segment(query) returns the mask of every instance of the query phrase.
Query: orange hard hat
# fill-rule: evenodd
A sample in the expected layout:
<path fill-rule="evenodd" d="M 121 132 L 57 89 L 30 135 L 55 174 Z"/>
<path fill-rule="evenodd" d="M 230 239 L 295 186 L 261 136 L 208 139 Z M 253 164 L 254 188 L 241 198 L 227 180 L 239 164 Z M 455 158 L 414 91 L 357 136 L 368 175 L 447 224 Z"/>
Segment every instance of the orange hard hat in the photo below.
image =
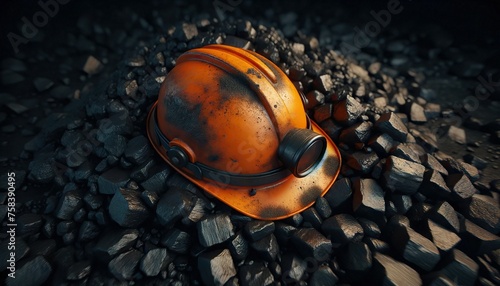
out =
<path fill-rule="evenodd" d="M 341 159 L 337 148 L 325 132 L 308 118 L 300 95 L 292 83 L 278 67 L 266 58 L 254 52 L 224 45 L 210 45 L 188 51 L 179 57 L 175 66 L 167 75 L 161 87 L 158 99 L 148 115 L 147 134 L 154 148 L 166 162 L 188 179 L 212 195 L 233 208 L 253 218 L 269 220 L 289 217 L 309 207 L 331 187 L 339 172 Z"/>

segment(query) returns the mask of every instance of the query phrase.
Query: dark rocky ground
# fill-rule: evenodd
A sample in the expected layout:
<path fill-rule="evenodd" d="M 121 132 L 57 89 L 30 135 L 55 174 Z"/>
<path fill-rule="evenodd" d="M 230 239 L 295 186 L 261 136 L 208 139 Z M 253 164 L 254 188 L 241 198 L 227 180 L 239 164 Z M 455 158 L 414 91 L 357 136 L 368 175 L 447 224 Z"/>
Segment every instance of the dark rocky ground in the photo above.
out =
<path fill-rule="evenodd" d="M 387 2 L 323 6 L 304 2 L 287 5 L 257 1 L 245 1 L 224 13 L 226 19 L 221 22 L 211 2 L 200 5 L 154 1 L 149 5 L 111 1 L 102 4 L 69 2 L 15 54 L 4 34 L 19 32 L 22 16 L 30 19 L 41 7 L 4 2 L 2 32 L 0 110 L 1 136 L 0 163 L 2 188 L 0 214 L 2 221 L 1 280 L 10 285 L 204 284 L 251 285 L 281 284 L 318 285 L 348 284 L 441 285 L 500 285 L 499 131 L 499 35 L 495 19 L 499 11 L 492 1 L 480 1 L 474 4 L 401 2 L 402 12 L 391 15 L 391 21 L 365 43 L 356 46 L 352 35 L 375 19 L 369 12 L 387 9 Z M 235 212 L 203 193 L 159 160 L 145 138 L 145 116 L 157 94 L 160 83 L 183 51 L 211 43 L 225 43 L 252 48 L 277 63 L 306 95 L 308 112 L 330 135 L 342 150 L 344 164 L 341 175 L 330 191 L 311 208 L 292 218 L 274 222 L 256 221 Z M 7 240 L 5 183 L 8 171 L 16 171 L 17 279 L 6 279 Z"/>

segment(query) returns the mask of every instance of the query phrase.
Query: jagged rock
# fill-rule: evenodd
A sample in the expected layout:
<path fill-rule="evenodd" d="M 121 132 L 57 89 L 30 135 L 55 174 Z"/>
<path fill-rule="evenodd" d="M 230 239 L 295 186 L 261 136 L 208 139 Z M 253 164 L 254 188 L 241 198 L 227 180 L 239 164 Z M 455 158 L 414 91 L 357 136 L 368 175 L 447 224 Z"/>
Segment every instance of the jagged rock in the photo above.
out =
<path fill-rule="evenodd" d="M 431 271 L 436 265 L 440 259 L 439 251 L 432 241 L 431 241 L 407 226 L 397 226 L 391 234 L 392 243 L 402 257 L 407 261 L 426 271 Z"/>
<path fill-rule="evenodd" d="M 320 265 L 316 271 L 314 271 L 309 281 L 310 286 L 330 285 L 334 285 L 338 282 L 338 278 L 328 265 Z"/>
<path fill-rule="evenodd" d="M 55 216 L 60 219 L 64 220 L 68 220 L 72 219 L 73 215 L 83 206 L 83 202 L 81 194 L 78 191 L 72 190 L 63 194 L 59 201 L 58 205 L 55 210 Z"/>
<path fill-rule="evenodd" d="M 202 280 L 205 285 L 224 285 L 229 279 L 237 274 L 234 264 L 229 251 L 230 250 L 225 249 L 221 250 L 215 250 L 203 253 L 198 258 L 198 268 L 201 275 Z"/>
<path fill-rule="evenodd" d="M 367 272 L 371 269 L 372 265 L 372 254 L 370 248 L 365 243 L 361 242 L 353 242 L 349 243 L 344 251 L 341 255 L 340 262 L 342 269 L 346 270 L 349 281 L 358 282 L 364 280 L 366 277 Z"/>
<path fill-rule="evenodd" d="M 250 265 L 244 265 L 239 268 L 239 274 L 241 285 L 246 286 L 258 286 L 273 285 L 274 281 L 274 278 L 269 269 L 262 263 L 254 263 Z"/>
<path fill-rule="evenodd" d="M 454 249 L 450 254 L 443 258 L 442 264 L 445 265 L 437 272 L 444 275 L 454 282 L 458 282 L 462 285 L 473 285 L 476 280 L 479 268 L 478 264 L 458 249 Z"/>
<path fill-rule="evenodd" d="M 422 230 L 422 234 L 428 238 L 433 241 L 433 242 L 440 251 L 445 252 L 451 251 L 461 240 L 460 237 L 453 232 L 448 230 L 436 223 L 429 219 L 426 219 L 423 223 L 421 228 Z"/>
<path fill-rule="evenodd" d="M 261 221 L 255 220 L 249 222 L 245 224 L 244 229 L 245 233 L 252 241 L 256 241 L 261 239 L 269 235 L 274 232 L 275 228 L 275 226 L 274 222 L 270 221 Z"/>
<path fill-rule="evenodd" d="M 149 216 L 149 212 L 146 206 L 142 202 L 140 198 L 141 193 L 136 191 L 125 189 L 119 189 L 114 195 L 109 205 L 109 213 L 111 218 L 122 227 L 134 228 L 138 226 L 146 220 Z"/>
<path fill-rule="evenodd" d="M 239 261 L 243 260 L 247 257 L 248 251 L 248 247 L 249 247 L 248 243 L 245 239 L 241 233 L 237 233 L 229 242 L 229 243 L 228 247 L 231 253 L 233 258 L 237 261 Z"/>
<path fill-rule="evenodd" d="M 371 179 L 362 179 L 358 177 L 352 179 L 352 185 L 354 194 L 353 201 L 353 209 L 356 214 L 360 216 L 374 220 L 378 223 L 383 223 L 385 219 L 384 215 L 385 211 L 385 207 L 384 192 L 381 187 L 377 184 L 375 180 Z"/>
<path fill-rule="evenodd" d="M 354 217 L 348 214 L 339 214 L 335 215 L 324 221 L 322 228 L 323 232 L 330 236 L 333 243 L 338 244 L 343 244 L 353 241 L 351 242 L 361 241 L 364 235 L 363 230 L 361 226 Z"/>
<path fill-rule="evenodd" d="M 424 175 L 423 183 L 419 189 L 419 192 L 427 197 L 435 199 L 446 199 L 451 196 L 451 192 L 446 183 L 443 177 L 439 171 L 433 170 L 427 170 Z"/>
<path fill-rule="evenodd" d="M 416 192 L 419 188 L 424 176 L 425 167 L 420 164 L 416 163 L 393 156 L 389 156 L 387 160 L 387 165 L 383 175 L 385 182 L 386 187 L 394 191 L 406 194 L 412 194 Z"/>
<path fill-rule="evenodd" d="M 463 251 L 470 255 L 478 255 L 490 252 L 499 248 L 500 248 L 500 237 L 489 232 L 466 219 L 464 223 L 464 227 L 463 231 L 460 235 L 462 239 L 462 241 L 459 246 Z"/>
<path fill-rule="evenodd" d="M 142 253 L 137 250 L 133 249 L 121 254 L 116 257 L 109 262 L 108 267 L 109 270 L 117 279 L 122 281 L 127 280 L 132 280 L 133 276 L 136 271 L 138 263 L 142 256 Z"/>
<path fill-rule="evenodd" d="M 157 205 L 156 214 L 158 219 L 162 225 L 169 225 L 174 223 L 183 217 L 187 216 L 193 207 L 194 205 L 194 196 L 183 190 L 176 188 L 170 188 L 160 199 Z"/>
<path fill-rule="evenodd" d="M 186 254 L 189 250 L 192 244 L 192 239 L 190 234 L 184 231 L 174 228 L 169 231 L 163 235 L 161 240 L 161 244 L 165 246 L 170 250 L 177 253 Z"/>
<path fill-rule="evenodd" d="M 457 215 L 453 207 L 446 201 L 442 201 L 434 206 L 429 212 L 429 216 L 433 221 L 450 230 L 456 233 L 460 233 L 460 223 Z"/>
<path fill-rule="evenodd" d="M 390 257 L 380 253 L 376 252 L 373 257 L 373 269 L 375 275 L 373 281 L 379 285 L 422 285 L 422 281 L 418 273 L 413 269 L 407 265 L 401 262 L 397 261 Z"/>
<path fill-rule="evenodd" d="M 201 220 L 197 224 L 198 236 L 201 246 L 208 247 L 227 241 L 230 237 L 234 235 L 233 226 L 229 217 L 226 213 L 221 214 L 217 214 L 208 216 Z"/>
<path fill-rule="evenodd" d="M 405 142 L 408 134 L 408 130 L 406 126 L 396 114 L 392 112 L 388 113 L 381 114 L 380 118 L 376 121 L 375 126 L 378 129 L 383 133 L 387 133 L 394 139 L 400 142 Z"/>
<path fill-rule="evenodd" d="M 259 253 L 262 258 L 268 261 L 274 261 L 279 251 L 279 247 L 277 241 L 277 240 L 274 234 L 271 234 L 257 241 L 252 242 L 250 245 L 257 253 Z"/>
<path fill-rule="evenodd" d="M 320 233 L 316 230 L 311 228 L 302 228 L 297 230 L 292 233 L 291 241 L 296 248 L 299 253 L 305 258 L 312 257 L 320 262 L 327 260 L 332 252 L 332 244 L 330 240 L 325 237 Z"/>
<path fill-rule="evenodd" d="M 94 248 L 94 252 L 97 258 L 101 259 L 105 261 L 118 254 L 129 250 L 131 246 L 133 246 L 137 239 L 139 235 L 138 230 L 132 229 L 111 229 L 104 233 L 97 243 Z"/>
<path fill-rule="evenodd" d="M 333 213 L 340 213 L 346 211 L 352 210 L 352 196 L 351 183 L 348 178 L 341 178 L 335 181 L 335 182 L 328 192 L 324 196 L 328 202 L 331 208 Z"/>
<path fill-rule="evenodd" d="M 91 273 L 92 267 L 90 261 L 86 260 L 84 261 L 80 261 L 70 266 L 68 269 L 66 278 L 71 281 L 80 280 L 85 278 Z"/>
<path fill-rule="evenodd" d="M 119 189 L 123 187 L 127 184 L 129 180 L 129 176 L 127 172 L 118 168 L 114 168 L 107 171 L 103 174 L 99 176 L 98 181 L 99 192 L 102 194 L 115 194 Z"/>
<path fill-rule="evenodd" d="M 500 232 L 500 207 L 498 203 L 494 198 L 484 195 L 474 194 L 471 198 L 470 202 L 467 207 L 467 215 L 471 221 L 475 223 L 479 226 L 490 232 L 495 233 Z"/>
<path fill-rule="evenodd" d="M 160 272 L 166 268 L 168 264 L 173 260 L 168 254 L 166 248 L 155 248 L 149 250 L 142 258 L 140 261 L 140 269 L 145 275 L 150 277 L 157 276 Z"/>
<path fill-rule="evenodd" d="M 461 201 L 466 200 L 472 197 L 477 191 L 467 176 L 461 173 L 454 173 L 456 174 L 451 174 L 447 176 L 446 181 L 447 185 L 452 193 L 452 197 L 454 200 Z"/>

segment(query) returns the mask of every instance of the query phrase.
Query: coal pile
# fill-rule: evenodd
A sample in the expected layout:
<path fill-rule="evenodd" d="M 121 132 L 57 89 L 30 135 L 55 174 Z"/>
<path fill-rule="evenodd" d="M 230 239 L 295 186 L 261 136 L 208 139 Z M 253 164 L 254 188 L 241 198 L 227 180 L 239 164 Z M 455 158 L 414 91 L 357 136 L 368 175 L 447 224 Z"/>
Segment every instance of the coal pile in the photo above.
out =
<path fill-rule="evenodd" d="M 30 162 L 20 183 L 41 191 L 41 195 L 18 206 L 17 277 L 14 283 L 6 277 L 6 285 L 71 284 L 103 285 L 135 283 L 141 285 L 298 285 L 370 284 L 415 285 L 426 284 L 499 285 L 500 234 L 499 180 L 484 183 L 482 171 L 489 163 L 472 152 L 462 159 L 440 147 L 438 135 L 428 126 L 442 124 L 454 111 L 433 103 L 421 86 L 425 80 L 424 74 L 414 70 L 391 68 L 379 61 L 357 61 L 339 52 L 322 46 L 314 36 L 293 32 L 287 19 L 282 19 L 283 31 L 251 20 L 217 21 L 204 17 L 198 21 L 182 21 L 130 52 L 103 85 L 90 88 L 63 112 L 48 117 L 46 126 L 25 145 L 21 158 Z M 192 48 L 223 43 L 254 50 L 281 67 L 305 96 L 307 112 L 338 145 L 344 162 L 338 179 L 325 196 L 304 212 L 280 221 L 259 221 L 240 214 L 212 198 L 173 170 L 157 156 L 149 144 L 145 131 L 146 115 L 158 95 L 160 85 L 180 54 Z M 463 127 L 451 127 L 444 136 L 463 144 L 468 142 Z M 97 58 L 88 58 L 83 69 L 87 74 L 99 74 L 103 67 Z M 34 80 L 36 90 L 43 91 L 53 88 L 54 82 L 46 77 Z M 456 66 L 451 71 L 465 78 L 471 66 Z M 492 134 L 498 131 L 498 122 L 480 128 Z M 8 106 L 13 112 L 22 113 L 24 108 L 13 102 Z M 6 260 L 2 251 L 2 272 Z M 2 250 L 7 242 L 2 236 Z"/>

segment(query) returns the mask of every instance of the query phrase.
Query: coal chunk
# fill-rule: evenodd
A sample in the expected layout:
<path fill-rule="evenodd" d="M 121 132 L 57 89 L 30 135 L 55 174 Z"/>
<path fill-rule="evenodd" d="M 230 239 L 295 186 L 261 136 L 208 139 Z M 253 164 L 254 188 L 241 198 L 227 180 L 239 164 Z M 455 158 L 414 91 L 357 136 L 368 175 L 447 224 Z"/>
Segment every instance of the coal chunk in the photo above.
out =
<path fill-rule="evenodd" d="M 380 118 L 375 122 L 375 127 L 383 133 L 387 133 L 394 139 L 400 142 L 405 142 L 408 134 L 408 130 L 405 124 L 401 120 L 399 116 L 392 112 L 388 113 L 381 114 Z"/>
<path fill-rule="evenodd" d="M 500 248 L 500 237 L 478 226 L 472 222 L 466 219 L 464 223 L 464 227 L 463 231 L 460 235 L 462 239 L 462 241 L 458 247 L 465 252 L 470 255 L 478 255 L 491 252 L 496 249 Z"/>
<path fill-rule="evenodd" d="M 156 212 L 157 217 L 162 225 L 169 225 L 174 223 L 183 217 L 187 216 L 194 205 L 194 196 L 183 190 L 176 188 L 170 188 L 161 198 L 157 205 Z"/>
<path fill-rule="evenodd" d="M 443 177 L 439 171 L 433 170 L 432 169 L 426 171 L 424 175 L 423 182 L 419 190 L 419 192 L 427 197 L 435 199 L 446 199 L 451 196 L 451 192 L 446 183 Z"/>
<path fill-rule="evenodd" d="M 437 272 L 444 275 L 453 281 L 460 281 L 460 285 L 473 285 L 476 280 L 479 268 L 478 264 L 473 260 L 461 251 L 455 248 L 450 254 L 443 258 L 443 267 Z"/>
<path fill-rule="evenodd" d="M 354 242 L 361 241 L 364 235 L 363 229 L 354 217 L 348 214 L 339 214 L 331 217 L 324 221 L 322 228 L 323 232 L 330 236 L 333 243 L 338 244 L 344 244 L 352 241 Z"/>
<path fill-rule="evenodd" d="M 286 253 L 283 257 L 281 262 L 282 270 L 282 277 L 285 283 L 289 285 L 297 282 L 298 281 L 302 280 L 305 275 L 307 267 L 307 261 L 303 260 L 297 255 L 290 253 Z"/>
<path fill-rule="evenodd" d="M 441 174 L 446 176 L 447 175 L 449 174 L 445 167 L 432 155 L 427 153 L 426 153 L 422 156 L 421 157 L 421 161 L 424 166 L 430 169 L 437 171 Z"/>
<path fill-rule="evenodd" d="M 376 252 L 373 257 L 373 270 L 374 275 L 373 280 L 379 285 L 411 285 L 413 286 L 422 285 L 422 281 L 418 273 L 414 269 L 403 263 L 393 259 L 389 256 Z"/>
<path fill-rule="evenodd" d="M 270 221 L 263 221 L 255 220 L 247 223 L 244 227 L 245 234 L 253 241 L 256 241 L 261 239 L 273 233 L 275 229 L 275 225 L 274 222 Z"/>
<path fill-rule="evenodd" d="M 55 170 L 53 166 L 54 164 L 53 159 L 48 157 L 47 155 L 39 155 L 34 160 L 29 163 L 29 176 L 28 174 L 29 179 L 42 184 L 51 182 L 55 176 Z"/>
<path fill-rule="evenodd" d="M 147 208 L 140 198 L 141 193 L 136 191 L 125 189 L 119 189 L 114 195 L 109 205 L 109 213 L 111 218 L 122 227 L 134 228 L 138 226 L 146 220 L 149 216 L 149 212 Z"/>
<path fill-rule="evenodd" d="M 161 244 L 165 246 L 170 250 L 179 253 L 183 254 L 187 254 L 192 244 L 192 239 L 190 234 L 184 231 L 175 228 L 170 230 L 162 237 Z"/>
<path fill-rule="evenodd" d="M 58 205 L 56 208 L 54 213 L 57 218 L 64 220 L 68 220 L 72 219 L 73 215 L 83 206 L 83 200 L 81 195 L 77 190 L 72 190 L 63 194 L 59 201 Z"/>
<path fill-rule="evenodd" d="M 379 227 L 374 221 L 365 218 L 359 217 L 358 220 L 359 224 L 362 226 L 364 233 L 365 236 L 367 236 L 375 238 L 379 238 L 381 234 L 381 231 Z"/>
<path fill-rule="evenodd" d="M 433 221 L 450 230 L 456 233 L 460 232 L 460 222 L 456 213 L 453 207 L 446 201 L 442 201 L 434 206 L 429 212 L 429 216 Z"/>
<path fill-rule="evenodd" d="M 79 241 L 83 242 L 87 242 L 95 238 L 99 235 L 100 231 L 99 227 L 93 222 L 91 221 L 85 220 L 80 226 L 78 236 Z"/>
<path fill-rule="evenodd" d="M 160 271 L 165 270 L 167 266 L 173 259 L 168 255 L 166 248 L 155 248 L 150 250 L 140 259 L 140 269 L 145 275 L 150 277 L 158 275 Z"/>
<path fill-rule="evenodd" d="M 325 74 L 315 78 L 315 80 L 313 82 L 313 87 L 317 90 L 323 93 L 328 93 L 332 89 L 333 85 L 331 77 L 329 74 Z"/>
<path fill-rule="evenodd" d="M 302 228 L 293 232 L 291 240 L 297 251 L 305 258 L 311 257 L 321 262 L 327 260 L 332 252 L 332 244 L 330 240 L 325 237 L 320 233 L 316 230 L 312 228 Z"/>
<path fill-rule="evenodd" d="M 395 228 L 391 234 L 392 243 L 402 257 L 407 261 L 426 271 L 432 270 L 440 260 L 440 256 L 439 251 L 432 241 L 426 238 L 409 227 L 401 225 Z"/>
<path fill-rule="evenodd" d="M 498 202 L 494 198 L 484 195 L 474 194 L 471 198 L 470 202 L 467 208 L 467 215 L 471 221 L 475 223 L 479 226 L 493 233 L 497 233 L 500 232 L 500 208 Z"/>
<path fill-rule="evenodd" d="M 429 219 L 428 219 L 423 222 L 422 230 L 422 234 L 433 241 L 433 242 L 439 250 L 443 252 L 447 252 L 453 249 L 461 240 L 459 236 L 453 232 L 443 227 Z"/>
<path fill-rule="evenodd" d="M 228 249 L 224 249 L 222 250 L 215 250 L 203 253 L 198 258 L 198 268 L 201 275 L 202 280 L 205 285 L 224 285 L 229 279 L 237 274 L 232 258 Z"/>
<path fill-rule="evenodd" d="M 99 176 L 98 181 L 98 189 L 101 194 L 115 194 L 119 189 L 123 187 L 127 184 L 129 180 L 129 176 L 127 172 L 119 168 L 114 168 L 107 171 L 103 174 Z"/>
<path fill-rule="evenodd" d="M 355 146 L 362 147 L 368 140 L 371 135 L 372 123 L 367 121 L 364 121 L 359 123 L 355 124 L 350 127 L 345 129 L 341 132 L 339 137 L 340 141 L 345 142 L 350 145 Z"/>
<path fill-rule="evenodd" d="M 22 285 L 20 286 L 29 285 L 42 285 L 48 278 L 52 272 L 52 267 L 48 261 L 42 256 L 36 256 L 31 258 L 18 268 L 16 270 L 14 279 L 8 277 L 6 280 L 6 285 Z"/>
<path fill-rule="evenodd" d="M 414 150 L 415 148 L 415 144 L 401 143 L 396 146 L 391 150 L 391 154 L 399 158 L 411 161 L 417 163 L 421 163 L 421 161 L 419 157 L 419 154 Z"/>
<path fill-rule="evenodd" d="M 375 166 L 379 161 L 379 158 L 375 152 L 366 152 L 358 151 L 352 153 L 345 156 L 346 164 L 354 170 L 363 173 L 361 174 L 366 174 L 370 173 Z"/>
<path fill-rule="evenodd" d="M 230 237 L 234 235 L 233 226 L 230 219 L 229 215 L 225 213 L 208 216 L 197 223 L 198 236 L 201 246 L 208 247 L 227 241 Z"/>
<path fill-rule="evenodd" d="M 279 247 L 277 241 L 277 240 L 274 234 L 271 234 L 257 241 L 252 242 L 250 245 L 257 253 L 259 253 L 262 258 L 268 261 L 274 261 L 279 251 Z"/>
<path fill-rule="evenodd" d="M 347 275 L 349 280 L 353 282 L 358 282 L 365 278 L 367 273 L 372 267 L 372 253 L 368 246 L 362 242 L 353 242 L 348 244 L 346 248 L 342 253 L 340 257 L 340 262 L 342 269 L 346 270 Z"/>
<path fill-rule="evenodd" d="M 37 233 L 42 225 L 42 218 L 40 215 L 31 213 L 27 213 L 18 217 L 16 221 L 17 225 L 17 231 L 16 235 L 22 236 L 27 235 L 29 235 Z"/>
<path fill-rule="evenodd" d="M 359 117 L 364 111 L 362 105 L 355 99 L 351 96 L 349 96 L 343 100 L 338 102 L 334 105 L 333 116 L 334 120 L 338 122 L 349 126 L 353 124 L 357 121 Z"/>
<path fill-rule="evenodd" d="M 412 122 L 419 123 L 423 123 L 427 122 L 427 118 L 426 116 L 424 107 L 415 102 L 414 102 L 410 104 L 407 114 Z"/>
<path fill-rule="evenodd" d="M 176 26 L 173 36 L 174 37 L 179 40 L 184 42 L 192 39 L 198 35 L 198 30 L 195 24 L 187 23 L 183 23 Z"/>
<path fill-rule="evenodd" d="M 134 164 L 138 165 L 143 163 L 152 155 L 152 151 L 149 142 L 147 138 L 141 135 L 131 139 L 127 144 L 125 150 L 124 155 L 126 159 Z"/>
<path fill-rule="evenodd" d="M 158 166 L 156 167 L 151 168 L 150 173 L 149 171 L 150 175 L 145 181 L 141 183 L 141 186 L 146 190 L 160 194 L 165 192 L 166 188 L 165 183 L 169 177 L 171 173 L 172 172 L 170 168 L 166 166 L 160 167 Z"/>
<path fill-rule="evenodd" d="M 352 179 L 352 184 L 354 193 L 353 202 L 353 209 L 356 214 L 357 215 L 374 220 L 377 222 L 383 222 L 384 220 L 385 207 L 384 192 L 375 180 L 367 178 L 367 180 L 357 177 Z"/>
<path fill-rule="evenodd" d="M 139 235 L 138 230 L 134 229 L 110 229 L 101 237 L 95 246 L 94 251 L 96 257 L 105 261 L 111 257 L 124 252 L 131 248 L 135 243 Z"/>
<path fill-rule="evenodd" d="M 116 257 L 109 262 L 108 267 L 109 271 L 113 274 L 116 279 L 123 281 L 128 280 L 132 280 L 133 276 L 136 271 L 138 263 L 142 256 L 142 253 L 137 250 L 133 249 L 129 251 L 121 254 Z"/>
<path fill-rule="evenodd" d="M 338 213 L 351 210 L 352 208 L 352 194 L 351 183 L 348 178 L 341 178 L 335 181 L 335 182 L 329 190 L 324 196 L 328 202 L 331 208 L 333 213 Z"/>
<path fill-rule="evenodd" d="M 240 232 L 239 231 L 229 242 L 228 249 L 229 249 L 231 253 L 233 258 L 237 261 L 239 261 L 243 260 L 247 257 L 248 251 L 249 246 L 248 243 Z"/>
<path fill-rule="evenodd" d="M 386 157 L 389 152 L 393 147 L 395 143 L 392 137 L 387 133 L 383 133 L 378 135 L 374 136 L 368 141 L 367 145 L 375 151 L 378 155 L 382 157 Z"/>
<path fill-rule="evenodd" d="M 309 285 L 313 286 L 328 285 L 333 285 L 337 284 L 338 280 L 338 278 L 332 270 L 328 265 L 321 265 L 313 272 L 311 277 L 309 281 Z"/>
<path fill-rule="evenodd" d="M 447 185 L 451 191 L 453 199 L 459 201 L 467 200 L 473 196 L 477 191 L 469 179 L 465 174 L 459 173 L 451 174 L 446 178 Z"/>
<path fill-rule="evenodd" d="M 307 227 L 313 227 L 317 229 L 321 229 L 322 219 L 318 212 L 317 212 L 315 208 L 311 207 L 309 207 L 301 213 L 301 214 L 303 218 L 303 222 L 302 226 Z"/>
<path fill-rule="evenodd" d="M 394 191 L 406 194 L 412 194 L 417 192 L 423 180 L 425 169 L 425 167 L 420 164 L 416 163 L 393 156 L 389 156 L 386 162 L 386 168 L 383 175 L 386 187 Z"/>
<path fill-rule="evenodd" d="M 42 92 L 50 88 L 54 85 L 54 82 L 51 80 L 47 78 L 42 77 L 38 77 L 33 80 L 33 83 L 35 87 L 38 92 Z"/>
<path fill-rule="evenodd" d="M 314 207 L 318 214 L 323 218 L 327 218 L 331 216 L 332 212 L 331 208 L 327 200 L 323 197 L 319 197 L 316 201 Z"/>
<path fill-rule="evenodd" d="M 254 263 L 250 265 L 244 265 L 240 267 L 238 271 L 241 285 L 246 286 L 273 285 L 274 281 L 274 277 L 268 268 L 262 263 Z"/>
<path fill-rule="evenodd" d="M 80 280 L 86 278 L 91 273 L 92 267 L 90 261 L 86 260 L 85 261 L 81 261 L 77 262 L 69 267 L 67 271 L 67 275 L 66 278 L 71 281 Z"/>

